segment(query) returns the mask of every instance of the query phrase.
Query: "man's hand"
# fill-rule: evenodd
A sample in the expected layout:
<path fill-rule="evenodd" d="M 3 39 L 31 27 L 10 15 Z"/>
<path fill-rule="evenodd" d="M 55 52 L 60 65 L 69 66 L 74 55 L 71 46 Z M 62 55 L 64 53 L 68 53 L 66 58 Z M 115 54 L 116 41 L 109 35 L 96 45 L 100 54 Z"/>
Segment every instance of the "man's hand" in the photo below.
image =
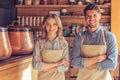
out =
<path fill-rule="evenodd" d="M 99 55 L 98 58 L 98 62 L 104 61 L 107 57 L 106 54 L 101 54 L 103 55 Z"/>
<path fill-rule="evenodd" d="M 85 64 L 83 64 L 87 67 L 92 66 L 90 65 L 95 65 L 96 63 L 104 61 L 107 57 L 106 58 L 106 54 L 101 54 L 103 55 L 99 55 L 95 57 L 87 58 Z"/>

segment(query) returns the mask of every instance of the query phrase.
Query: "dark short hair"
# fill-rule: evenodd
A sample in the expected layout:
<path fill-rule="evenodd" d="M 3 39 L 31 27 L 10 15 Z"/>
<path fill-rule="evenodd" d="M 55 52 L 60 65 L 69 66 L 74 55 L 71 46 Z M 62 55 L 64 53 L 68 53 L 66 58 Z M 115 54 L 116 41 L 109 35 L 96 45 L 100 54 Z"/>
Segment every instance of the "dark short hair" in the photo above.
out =
<path fill-rule="evenodd" d="M 101 13 L 99 5 L 94 4 L 90 4 L 86 6 L 84 10 L 84 14 L 86 17 L 86 12 L 89 10 L 95 10 L 99 13 Z"/>

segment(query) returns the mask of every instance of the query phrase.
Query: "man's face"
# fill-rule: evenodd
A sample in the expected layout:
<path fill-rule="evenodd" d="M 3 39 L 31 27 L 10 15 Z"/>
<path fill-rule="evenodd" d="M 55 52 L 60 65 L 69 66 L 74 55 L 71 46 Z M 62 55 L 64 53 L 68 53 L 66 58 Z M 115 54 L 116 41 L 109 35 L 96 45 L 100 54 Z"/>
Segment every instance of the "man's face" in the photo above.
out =
<path fill-rule="evenodd" d="M 100 17 L 101 19 L 101 14 L 96 11 L 97 10 L 88 10 L 86 13 L 85 20 L 86 18 L 86 22 L 88 26 L 88 28 L 92 28 L 90 29 L 94 28 L 98 28 Z"/>

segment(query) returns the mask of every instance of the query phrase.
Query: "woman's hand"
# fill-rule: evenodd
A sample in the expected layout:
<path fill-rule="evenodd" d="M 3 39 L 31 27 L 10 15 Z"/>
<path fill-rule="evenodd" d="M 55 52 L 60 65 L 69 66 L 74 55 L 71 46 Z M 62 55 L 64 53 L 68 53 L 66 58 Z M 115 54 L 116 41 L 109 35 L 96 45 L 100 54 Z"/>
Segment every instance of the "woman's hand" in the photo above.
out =
<path fill-rule="evenodd" d="M 41 62 L 42 61 L 42 57 L 40 56 L 37 58 L 38 62 Z"/>
<path fill-rule="evenodd" d="M 94 64 L 87 67 L 89 69 L 97 69 L 97 68 L 96 64 Z"/>
<path fill-rule="evenodd" d="M 66 58 L 62 59 L 60 62 L 59 60 L 59 65 L 64 65 L 65 67 L 69 67 L 69 60 Z"/>

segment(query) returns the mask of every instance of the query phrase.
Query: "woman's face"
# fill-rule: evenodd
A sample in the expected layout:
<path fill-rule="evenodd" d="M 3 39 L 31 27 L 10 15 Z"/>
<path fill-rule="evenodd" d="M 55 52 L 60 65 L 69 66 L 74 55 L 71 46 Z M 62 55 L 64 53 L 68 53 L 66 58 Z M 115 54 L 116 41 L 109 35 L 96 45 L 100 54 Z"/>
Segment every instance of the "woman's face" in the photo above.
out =
<path fill-rule="evenodd" d="M 54 18 L 48 18 L 46 22 L 46 27 L 45 25 L 47 33 L 53 35 L 51 34 L 56 34 L 57 30 L 58 32 L 58 27 L 57 23 Z"/>
<path fill-rule="evenodd" d="M 101 19 L 101 14 L 99 13 L 95 10 L 88 10 L 86 13 L 86 20 L 88 27 L 92 29 L 93 28 L 97 28 L 99 23 L 100 17 Z"/>

